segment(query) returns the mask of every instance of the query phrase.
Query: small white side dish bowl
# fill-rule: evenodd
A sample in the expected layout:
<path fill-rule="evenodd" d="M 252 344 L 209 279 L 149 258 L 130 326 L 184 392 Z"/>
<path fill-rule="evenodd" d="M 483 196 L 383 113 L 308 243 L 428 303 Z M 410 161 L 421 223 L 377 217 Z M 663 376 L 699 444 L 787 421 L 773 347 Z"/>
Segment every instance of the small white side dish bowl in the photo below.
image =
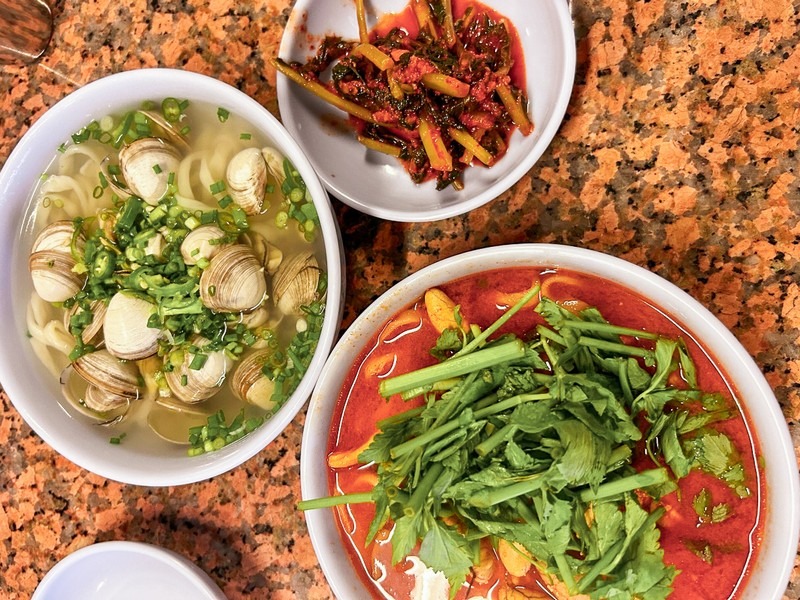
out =
<path fill-rule="evenodd" d="M 301 482 L 303 499 L 310 499 L 328 496 L 327 446 L 332 416 L 341 388 L 351 366 L 366 345 L 389 318 L 421 297 L 427 289 L 468 275 L 501 268 L 529 266 L 562 268 L 602 277 L 632 290 L 651 302 L 696 336 L 731 380 L 745 406 L 759 442 L 764 460 L 763 476 L 766 481 L 766 517 L 763 541 L 745 588 L 738 597 L 744 600 L 779 600 L 784 595 L 797 550 L 800 525 L 800 487 L 794 450 L 780 406 L 760 370 L 746 351 L 726 327 L 698 302 L 674 285 L 645 269 L 606 254 L 568 246 L 544 244 L 520 244 L 486 248 L 465 253 L 435 263 L 404 279 L 382 295 L 355 320 L 334 348 L 321 374 L 310 401 L 305 424 L 301 457 Z M 312 542 L 324 572 L 336 596 L 353 600 L 371 598 L 349 559 L 330 508 L 305 512 Z"/>
<path fill-rule="evenodd" d="M 171 486 L 201 481 L 230 470 L 255 455 L 279 435 L 306 403 L 315 381 L 338 334 L 342 316 L 343 284 L 343 255 L 340 236 L 327 194 L 300 147 L 275 117 L 253 99 L 225 83 L 203 75 L 173 69 L 145 69 L 115 74 L 88 84 L 65 97 L 45 113 L 20 140 L 0 173 L 0 204 L 4 217 L 0 223 L 0 279 L 5 283 L 0 298 L 0 316 L 7 325 L 0 339 L 0 382 L 24 420 L 51 447 L 77 465 L 99 475 L 124 483 L 151 486 Z M 211 103 L 245 119 L 294 164 L 307 185 L 319 216 L 328 276 L 327 308 L 316 353 L 295 392 L 279 410 L 257 430 L 223 449 L 188 458 L 187 448 L 157 439 L 151 444 L 110 444 L 110 432 L 64 406 L 58 380 L 50 376 L 35 354 L 26 333 L 26 310 L 32 289 L 28 260 L 34 233 L 27 202 L 39 178 L 55 157 L 57 147 L 93 119 L 132 108 L 144 101 L 169 97 Z"/>
<path fill-rule="evenodd" d="M 528 137 L 515 131 L 510 141 L 507 154 L 491 168 L 471 167 L 465 171 L 463 190 L 457 191 L 451 187 L 437 192 L 434 181 L 416 185 L 397 159 L 364 149 L 351 129 L 332 125 L 344 121 L 345 115 L 279 74 L 277 80 L 278 103 L 283 123 L 305 150 L 328 191 L 344 203 L 364 213 L 389 220 L 404 222 L 434 221 L 465 213 L 490 201 L 516 183 L 539 159 L 554 137 L 562 121 L 572 91 L 576 61 L 574 29 L 568 3 L 562 0 L 537 0 L 530 2 L 503 0 L 483 0 L 483 4 L 503 15 L 516 27 L 524 52 L 527 92 L 534 130 Z M 355 5 L 351 0 L 297 0 L 290 17 L 279 50 L 279 56 L 285 60 L 304 62 L 314 54 L 322 37 L 335 34 L 347 40 L 359 39 Z M 366 0 L 368 26 L 373 26 L 382 15 L 401 12 L 408 4 L 408 0 Z"/>
<path fill-rule="evenodd" d="M 46 574 L 32 596 L 32 600 L 127 600 L 225 600 L 225 596 L 213 580 L 197 566 L 180 555 L 169 550 L 145 543 L 125 541 L 111 541 L 99 543 L 77 550 L 60 561 Z"/>

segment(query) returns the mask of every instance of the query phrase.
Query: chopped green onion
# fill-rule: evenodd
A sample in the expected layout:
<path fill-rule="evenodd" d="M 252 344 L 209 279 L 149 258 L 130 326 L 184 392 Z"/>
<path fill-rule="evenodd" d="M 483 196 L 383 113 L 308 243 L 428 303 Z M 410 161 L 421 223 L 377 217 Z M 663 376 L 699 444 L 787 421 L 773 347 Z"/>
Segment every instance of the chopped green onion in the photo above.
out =
<path fill-rule="evenodd" d="M 226 185 L 223 180 L 219 180 L 212 183 L 209 187 L 211 193 L 215 195 L 221 193 L 226 190 Z"/>
<path fill-rule="evenodd" d="M 193 370 L 198 370 L 202 368 L 205 364 L 208 358 L 207 354 L 198 353 L 193 356 L 192 360 L 189 365 L 189 368 Z"/>

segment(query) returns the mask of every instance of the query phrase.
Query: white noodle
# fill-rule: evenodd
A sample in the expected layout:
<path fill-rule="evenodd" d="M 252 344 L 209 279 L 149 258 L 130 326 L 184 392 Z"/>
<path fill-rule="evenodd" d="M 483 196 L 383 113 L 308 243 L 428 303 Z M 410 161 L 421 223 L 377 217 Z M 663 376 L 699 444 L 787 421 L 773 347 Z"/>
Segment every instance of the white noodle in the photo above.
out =
<path fill-rule="evenodd" d="M 51 175 L 46 179 L 42 185 L 41 190 L 42 195 L 46 196 L 52 193 L 71 193 L 72 197 L 67 194 L 64 198 L 64 204 L 62 208 L 67 214 L 71 218 L 83 215 L 90 214 L 90 199 L 93 204 L 95 199 L 82 187 L 80 182 L 75 177 L 64 175 Z"/>
<path fill-rule="evenodd" d="M 194 199 L 196 193 L 192 188 L 192 170 L 193 164 L 201 159 L 202 154 L 200 151 L 191 153 L 180 162 L 178 170 L 176 174 L 176 181 L 179 192 L 186 199 Z"/>
<path fill-rule="evenodd" d="M 68 356 L 72 349 L 75 341 L 71 334 L 66 329 L 62 321 L 51 320 L 44 327 L 44 333 L 51 345 L 65 355 Z"/>
<path fill-rule="evenodd" d="M 62 370 L 57 365 L 53 357 L 51 349 L 48 345 L 42 343 L 36 339 L 31 339 L 31 345 L 36 356 L 47 370 L 55 379 L 59 378 Z"/>

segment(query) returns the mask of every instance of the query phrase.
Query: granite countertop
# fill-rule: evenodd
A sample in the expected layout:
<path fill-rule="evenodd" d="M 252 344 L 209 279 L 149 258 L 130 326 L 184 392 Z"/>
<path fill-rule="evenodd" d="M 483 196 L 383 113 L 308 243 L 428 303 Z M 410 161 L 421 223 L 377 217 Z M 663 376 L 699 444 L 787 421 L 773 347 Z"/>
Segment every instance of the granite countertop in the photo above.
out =
<path fill-rule="evenodd" d="M 572 0 L 578 47 L 576 83 L 563 126 L 540 162 L 510 190 L 471 214 L 432 223 L 404 224 L 380 221 L 333 201 L 345 243 L 347 291 L 344 326 L 390 285 L 436 260 L 471 249 L 513 242 L 553 242 L 604 251 L 654 271 L 694 296 L 731 329 L 764 372 L 781 405 L 798 453 L 800 449 L 800 195 L 797 169 L 800 165 L 800 8 L 791 0 L 746 0 L 674 2 L 663 0 Z M 56 454 L 24 422 L 3 393 L 0 426 L 0 598 L 28 599 L 45 573 L 67 554 L 95 542 L 124 539 L 156 543 L 186 556 L 211 575 L 229 598 L 318 599 L 332 597 L 312 549 L 303 518 L 293 507 L 299 496 L 299 447 L 303 423 L 302 413 L 274 443 L 240 467 L 206 482 L 171 488 L 150 488 L 122 485 L 88 473 Z M 176 67 L 211 75 L 244 90 L 278 116 L 274 71 L 267 60 L 275 54 L 290 8 L 289 0 L 254 0 L 236 5 L 219 0 L 56 0 L 53 44 L 38 64 L 2 67 L 0 78 L 0 166 L 30 125 L 49 107 L 82 84 L 113 72 L 143 67 Z M 796 563 L 785 598 L 800 599 L 800 563 Z"/>

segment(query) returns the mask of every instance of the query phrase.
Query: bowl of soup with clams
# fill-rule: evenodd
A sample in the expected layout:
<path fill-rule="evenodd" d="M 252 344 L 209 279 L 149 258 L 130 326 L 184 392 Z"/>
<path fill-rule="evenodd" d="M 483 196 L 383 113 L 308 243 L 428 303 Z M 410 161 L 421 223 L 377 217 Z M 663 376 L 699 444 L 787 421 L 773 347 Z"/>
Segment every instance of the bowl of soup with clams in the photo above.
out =
<path fill-rule="evenodd" d="M 314 546 L 335 595 L 345 598 L 582 598 L 778 599 L 784 595 L 798 545 L 799 499 L 797 467 L 787 426 L 775 397 L 754 362 L 726 328 L 695 300 L 662 278 L 620 259 L 588 250 L 545 244 L 520 244 L 473 251 L 435 263 L 395 285 L 358 317 L 334 348 L 316 386 L 308 410 L 301 457 L 302 502 Z"/>
<path fill-rule="evenodd" d="M 0 307 L 9 326 L 1 344 L 0 381 L 26 422 L 53 448 L 86 470 L 121 482 L 144 485 L 174 485 L 201 480 L 224 472 L 247 460 L 280 434 L 305 403 L 339 328 L 343 304 L 341 239 L 326 194 L 298 145 L 267 110 L 235 88 L 206 76 L 176 70 L 152 69 L 115 74 L 82 87 L 49 109 L 20 140 L 0 175 L 0 200 L 5 211 L 1 270 L 8 286 Z"/>

